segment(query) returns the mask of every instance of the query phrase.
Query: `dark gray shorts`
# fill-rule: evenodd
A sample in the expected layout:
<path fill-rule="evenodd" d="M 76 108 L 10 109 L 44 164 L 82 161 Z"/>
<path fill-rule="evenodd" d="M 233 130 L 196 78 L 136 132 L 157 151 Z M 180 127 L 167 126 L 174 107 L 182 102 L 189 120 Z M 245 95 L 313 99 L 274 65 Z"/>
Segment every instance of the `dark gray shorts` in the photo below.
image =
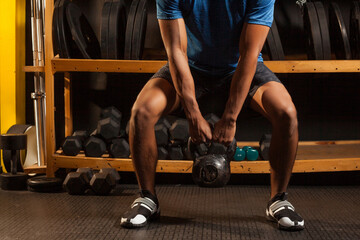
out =
<path fill-rule="evenodd" d="M 215 76 L 209 75 L 202 73 L 195 69 L 190 68 L 194 81 L 195 87 L 195 92 L 196 98 L 201 108 L 203 104 L 207 105 L 211 104 L 210 102 L 215 100 L 216 104 L 224 107 L 228 98 L 232 79 L 233 73 L 222 76 Z M 248 94 L 245 101 L 244 106 L 248 106 L 251 100 L 258 88 L 268 82 L 273 81 L 281 83 L 279 79 L 270 69 L 266 67 L 264 63 L 258 62 L 255 74 Z M 150 79 L 157 78 L 162 78 L 168 81 L 172 85 L 174 85 L 171 76 L 169 66 L 170 65 L 166 64 L 156 73 Z M 181 108 L 174 112 L 178 113 L 182 112 Z M 205 108 L 207 112 L 211 112 L 211 109 Z"/>

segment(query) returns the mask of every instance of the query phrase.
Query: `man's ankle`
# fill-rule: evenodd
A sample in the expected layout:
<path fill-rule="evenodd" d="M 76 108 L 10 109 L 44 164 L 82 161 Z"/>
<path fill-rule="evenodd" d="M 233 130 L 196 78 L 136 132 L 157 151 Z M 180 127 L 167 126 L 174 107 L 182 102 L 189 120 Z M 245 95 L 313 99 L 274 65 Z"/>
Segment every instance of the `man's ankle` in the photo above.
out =
<path fill-rule="evenodd" d="M 153 194 L 148 190 L 146 190 L 142 189 L 141 191 L 140 189 L 140 196 L 146 198 L 144 197 L 151 199 L 158 207 L 159 205 L 158 199 L 156 195 L 156 194 L 157 193 Z"/>

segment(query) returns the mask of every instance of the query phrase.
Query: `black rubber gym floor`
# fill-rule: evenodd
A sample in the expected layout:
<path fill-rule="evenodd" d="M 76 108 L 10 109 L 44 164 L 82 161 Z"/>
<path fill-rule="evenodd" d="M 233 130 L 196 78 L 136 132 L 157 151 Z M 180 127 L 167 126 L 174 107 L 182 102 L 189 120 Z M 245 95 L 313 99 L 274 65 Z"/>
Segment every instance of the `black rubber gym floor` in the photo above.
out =
<path fill-rule="evenodd" d="M 145 228 L 132 230 L 123 229 L 119 226 L 121 215 L 133 201 L 137 193 L 137 185 L 122 185 L 113 195 L 104 197 L 91 195 L 83 196 L 71 196 L 66 193 L 52 193 L 12 192 L 0 190 L 0 239 L 132 239 L 264 239 L 360 239 L 360 186 L 292 186 L 289 190 L 289 198 L 298 211 L 305 219 L 306 229 L 300 232 L 284 232 L 277 229 L 275 224 L 266 220 L 265 211 L 269 190 L 269 186 L 237 186 L 233 185 L 218 189 L 206 189 L 191 185 L 159 185 L 157 189 L 162 213 L 160 221 L 152 223 Z"/>

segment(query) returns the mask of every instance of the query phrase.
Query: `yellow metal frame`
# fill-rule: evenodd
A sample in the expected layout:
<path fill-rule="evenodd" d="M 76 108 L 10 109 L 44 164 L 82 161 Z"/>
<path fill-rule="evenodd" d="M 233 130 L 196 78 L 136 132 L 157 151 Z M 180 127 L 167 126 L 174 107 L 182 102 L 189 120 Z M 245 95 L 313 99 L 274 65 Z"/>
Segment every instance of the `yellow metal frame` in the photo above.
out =
<path fill-rule="evenodd" d="M 26 0 L 12 0 L 10 1 L 2 1 L 0 9 L 0 132 L 5 133 L 12 125 L 25 123 L 25 74 L 22 70 L 22 68 L 25 64 L 25 40 L 26 8 Z"/>

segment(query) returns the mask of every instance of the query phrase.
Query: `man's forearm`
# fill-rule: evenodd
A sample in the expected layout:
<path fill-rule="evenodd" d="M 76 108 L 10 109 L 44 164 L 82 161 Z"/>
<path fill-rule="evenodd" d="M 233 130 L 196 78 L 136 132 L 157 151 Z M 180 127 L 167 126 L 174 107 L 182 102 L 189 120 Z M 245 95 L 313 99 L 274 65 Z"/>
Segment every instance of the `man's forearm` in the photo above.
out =
<path fill-rule="evenodd" d="M 178 51 L 173 51 L 169 58 L 169 62 L 170 70 L 176 91 L 179 97 L 187 118 L 192 118 L 196 115 L 200 113 L 198 104 L 196 100 L 195 91 L 194 81 L 190 71 L 186 55 L 180 50 Z"/>
<path fill-rule="evenodd" d="M 241 110 L 245 100 L 250 88 L 251 83 L 255 73 L 257 64 L 257 57 L 251 56 L 246 56 L 245 54 L 239 62 L 236 70 L 232 79 L 230 91 L 228 100 L 224 111 L 223 116 L 227 121 L 235 122 Z"/>

